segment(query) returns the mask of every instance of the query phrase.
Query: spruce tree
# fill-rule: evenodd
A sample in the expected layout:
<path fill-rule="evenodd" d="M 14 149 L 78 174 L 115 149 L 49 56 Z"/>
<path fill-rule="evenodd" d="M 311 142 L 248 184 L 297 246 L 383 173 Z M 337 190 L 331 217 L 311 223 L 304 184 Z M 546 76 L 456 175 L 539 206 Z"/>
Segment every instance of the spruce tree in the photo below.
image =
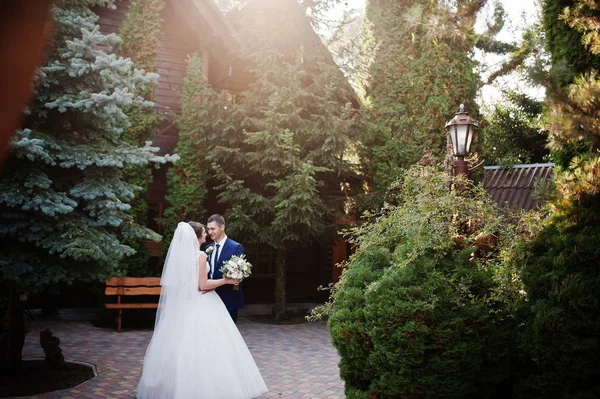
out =
<path fill-rule="evenodd" d="M 333 200 L 327 191 L 338 190 L 352 168 L 345 156 L 357 134 L 353 108 L 350 103 L 354 93 L 313 30 L 302 8 L 294 1 L 278 1 L 270 0 L 250 4 L 239 21 L 242 56 L 256 80 L 232 107 L 233 122 L 240 127 L 226 134 L 216 149 L 208 153 L 221 182 L 219 200 L 229 208 L 226 214 L 229 230 L 243 237 L 249 245 L 252 241 L 266 245 L 276 251 L 275 315 L 280 316 L 285 313 L 286 295 L 286 256 L 290 250 L 303 247 L 323 237 L 336 211 L 341 211 L 341 204 Z"/>
<path fill-rule="evenodd" d="M 111 0 L 64 0 L 54 4 L 55 33 L 46 61 L 39 71 L 33 100 L 28 109 L 23 127 L 16 132 L 9 158 L 1 171 L 0 184 L 0 236 L 4 244 L 0 257 L 0 275 L 4 285 L 9 286 L 12 293 L 40 290 L 53 284 L 101 280 L 119 273 L 118 267 L 120 259 L 133 254 L 134 250 L 122 242 L 126 239 L 159 239 L 155 233 L 135 223 L 130 213 L 130 202 L 139 188 L 123 179 L 123 169 L 133 165 L 163 164 L 172 158 L 155 155 L 157 150 L 148 143 L 140 146 L 123 141 L 123 133 L 131 125 L 124 110 L 133 107 L 145 108 L 154 105 L 138 94 L 137 88 L 155 81 L 157 76 L 133 68 L 132 61 L 111 53 L 118 41 L 117 35 L 102 35 L 96 22 L 98 18 L 90 9 L 96 6 L 114 6 Z M 20 348 L 13 347 L 13 361 L 20 355 Z"/>

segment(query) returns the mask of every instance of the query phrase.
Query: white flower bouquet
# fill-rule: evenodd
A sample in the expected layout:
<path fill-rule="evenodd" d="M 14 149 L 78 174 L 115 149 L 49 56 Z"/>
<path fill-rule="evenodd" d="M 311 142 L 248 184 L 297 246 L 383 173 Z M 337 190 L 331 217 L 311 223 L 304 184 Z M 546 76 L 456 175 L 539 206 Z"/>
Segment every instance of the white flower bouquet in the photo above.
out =
<path fill-rule="evenodd" d="M 245 255 L 237 256 L 235 255 L 225 262 L 220 270 L 224 278 L 229 278 L 239 282 L 251 275 L 252 264 L 245 259 Z M 237 291 L 239 288 L 237 285 L 232 288 Z"/>

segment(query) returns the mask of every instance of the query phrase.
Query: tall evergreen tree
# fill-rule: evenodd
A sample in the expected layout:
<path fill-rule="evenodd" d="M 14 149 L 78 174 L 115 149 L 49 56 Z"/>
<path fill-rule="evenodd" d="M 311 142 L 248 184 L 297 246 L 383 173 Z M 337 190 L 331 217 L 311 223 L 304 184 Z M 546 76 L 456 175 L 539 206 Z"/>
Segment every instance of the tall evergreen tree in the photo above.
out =
<path fill-rule="evenodd" d="M 168 190 L 166 197 L 169 205 L 165 212 L 163 223 L 167 235 L 172 234 L 178 222 L 185 220 L 200 220 L 206 217 L 204 202 L 208 193 L 207 184 L 212 175 L 211 162 L 207 159 L 210 151 L 214 149 L 215 143 L 226 144 L 231 134 L 227 127 L 231 118 L 226 93 L 218 93 L 212 89 L 203 73 L 203 59 L 198 55 L 192 55 L 188 60 L 187 73 L 181 98 L 182 106 L 182 113 L 179 119 L 179 140 L 175 150 L 180 158 L 167 172 Z"/>
<path fill-rule="evenodd" d="M 581 42 L 592 55 L 600 55 L 600 22 L 597 17 L 600 6 L 597 1 L 589 0 L 578 0 L 570 7 L 565 7 L 560 15 L 560 19 L 565 21 L 569 27 L 573 28 L 582 34 Z"/>
<path fill-rule="evenodd" d="M 340 185 L 352 168 L 345 156 L 357 134 L 352 105 L 353 91 L 314 32 L 302 8 L 293 0 L 285 1 L 265 0 L 252 2 L 244 11 L 239 22 L 242 56 L 256 80 L 232 107 L 233 120 L 239 123 L 237 131 L 231 131 L 209 156 L 221 182 L 219 200 L 227 206 L 228 229 L 244 237 L 245 242 L 259 242 L 276 250 L 276 315 L 284 314 L 286 301 L 286 255 L 292 249 L 302 247 L 324 236 L 335 212 L 341 210 L 341 204 L 334 202 L 329 194 L 331 190 L 340 191 Z"/>
<path fill-rule="evenodd" d="M 543 5 L 545 43 L 551 55 L 552 67 L 545 82 L 547 86 L 547 98 L 549 103 L 546 121 L 548 125 L 551 150 L 555 153 L 563 166 L 568 166 L 572 156 L 577 154 L 594 153 L 600 146 L 600 126 L 598 122 L 600 107 L 598 96 L 600 89 L 600 79 L 598 75 L 600 68 L 600 18 L 598 14 L 598 6 L 595 2 L 586 0 L 568 1 L 546 0 Z"/>
<path fill-rule="evenodd" d="M 130 203 L 139 187 L 123 180 L 123 169 L 132 165 L 163 164 L 172 158 L 155 155 L 158 150 L 147 144 L 140 146 L 124 142 L 123 133 L 130 125 L 125 109 L 133 107 L 149 107 L 153 105 L 137 93 L 137 87 L 149 84 L 158 77 L 133 68 L 132 61 L 109 53 L 119 41 L 117 35 L 102 35 L 96 22 L 98 17 L 90 10 L 96 6 L 114 6 L 111 0 L 67 0 L 56 2 L 53 10 L 55 18 L 55 33 L 45 65 L 40 69 L 33 102 L 29 107 L 24 125 L 16 134 L 9 159 L 0 173 L 0 236 L 4 245 L 0 254 L 0 278 L 12 293 L 41 289 L 55 283 L 100 280 L 118 273 L 119 260 L 135 252 L 122 240 L 143 238 L 159 239 L 155 233 L 135 223 L 130 213 Z M 13 345 L 13 360 L 18 360 L 20 348 Z"/>
<path fill-rule="evenodd" d="M 551 214 L 531 248 L 523 275 L 527 301 L 523 306 L 521 344 L 523 353 L 532 364 L 520 387 L 524 397 L 583 398 L 600 396 L 600 282 L 598 241 L 600 236 L 600 84 L 597 48 L 593 45 L 600 33 L 600 22 L 595 1 L 559 1 L 547 0 L 543 3 L 544 25 L 553 64 L 549 76 L 559 79 L 548 79 L 547 93 L 548 109 L 545 120 L 549 134 L 551 155 L 557 164 L 555 175 L 556 194 L 550 205 Z"/>
<path fill-rule="evenodd" d="M 546 40 L 546 47 L 551 56 L 551 62 L 559 84 L 564 85 L 572 83 L 575 78 L 582 73 L 589 72 L 590 68 L 600 69 L 600 54 L 585 50 L 586 46 L 584 34 L 581 30 L 587 30 L 583 21 L 597 21 L 597 6 L 594 1 L 584 0 L 543 0 L 542 5 L 542 23 Z M 590 32 L 594 32 L 593 27 Z M 592 46 L 590 50 L 596 48 Z"/>
<path fill-rule="evenodd" d="M 377 190 L 382 192 L 401 175 L 402 170 L 417 162 L 425 153 L 430 152 L 437 156 L 444 155 L 447 143 L 444 125 L 462 102 L 472 114 L 478 115 L 474 100 L 480 81 L 475 71 L 474 50 L 476 46 L 489 51 L 500 53 L 508 51 L 511 47 L 494 40 L 494 36 L 503 26 L 503 9 L 497 6 L 494 22 L 490 24 L 489 30 L 479 35 L 474 34 L 474 26 L 478 12 L 485 2 L 479 1 L 461 1 L 413 0 L 395 1 L 381 0 L 367 2 L 365 29 L 369 31 L 364 50 L 370 61 L 365 87 L 366 99 L 365 113 L 369 122 L 368 134 L 364 142 L 364 154 L 366 173 L 371 179 Z"/>
<path fill-rule="evenodd" d="M 486 165 L 495 165 L 499 164 L 506 165 L 543 162 L 548 154 L 547 146 L 547 136 L 542 134 L 541 117 L 543 109 L 543 102 L 532 98 L 525 94 L 514 92 L 508 92 L 504 102 L 496 104 L 492 115 L 480 124 L 480 128 L 476 150 Z"/>

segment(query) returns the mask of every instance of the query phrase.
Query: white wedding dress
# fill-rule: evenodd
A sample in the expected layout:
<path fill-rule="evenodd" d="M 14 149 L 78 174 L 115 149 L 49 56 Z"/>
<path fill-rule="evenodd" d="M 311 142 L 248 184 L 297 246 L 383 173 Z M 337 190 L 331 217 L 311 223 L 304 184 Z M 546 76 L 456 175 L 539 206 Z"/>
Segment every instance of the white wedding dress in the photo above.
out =
<path fill-rule="evenodd" d="M 161 281 L 162 290 L 154 333 L 146 353 L 142 375 L 137 388 L 137 399 L 248 399 L 257 397 L 266 392 L 267 388 L 252 356 L 217 292 L 200 293 L 197 288 L 198 280 L 197 262 L 199 251 L 195 233 L 187 223 L 180 223 L 176 231 L 168 253 Z M 187 249 L 192 240 L 196 243 L 193 254 Z M 187 284 L 190 278 L 193 284 Z"/>

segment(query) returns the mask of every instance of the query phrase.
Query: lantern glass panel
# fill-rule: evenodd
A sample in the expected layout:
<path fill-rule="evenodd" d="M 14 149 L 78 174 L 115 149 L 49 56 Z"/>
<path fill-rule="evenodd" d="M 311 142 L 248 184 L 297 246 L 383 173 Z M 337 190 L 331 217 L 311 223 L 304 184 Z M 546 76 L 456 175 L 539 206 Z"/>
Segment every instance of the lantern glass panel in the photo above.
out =
<path fill-rule="evenodd" d="M 469 131 L 469 125 L 464 124 L 456 124 L 451 127 L 451 138 L 455 155 L 456 156 L 465 156 L 467 152 L 467 146 L 470 146 L 470 138 L 468 143 L 467 140 L 467 135 Z"/>
<path fill-rule="evenodd" d="M 467 139 L 465 151 L 465 155 L 469 153 L 473 137 L 474 136 L 473 127 L 470 123 L 468 126 L 467 124 L 467 133 L 466 131 Z"/>

